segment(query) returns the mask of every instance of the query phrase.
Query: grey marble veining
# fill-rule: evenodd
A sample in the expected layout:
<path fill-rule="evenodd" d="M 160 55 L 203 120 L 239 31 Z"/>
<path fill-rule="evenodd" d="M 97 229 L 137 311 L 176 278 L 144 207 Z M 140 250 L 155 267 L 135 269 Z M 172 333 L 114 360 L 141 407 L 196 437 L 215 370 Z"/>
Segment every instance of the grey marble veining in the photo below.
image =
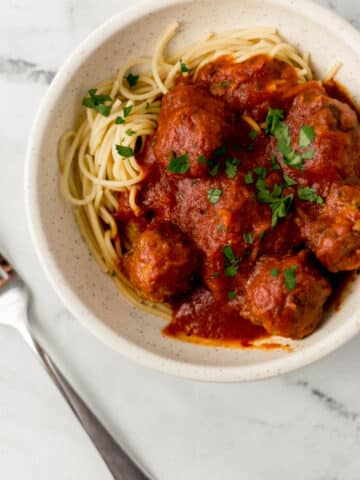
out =
<path fill-rule="evenodd" d="M 79 325 L 63 307 L 47 283 L 32 249 L 25 221 L 22 185 L 24 157 L 28 133 L 40 100 L 60 64 L 82 38 L 111 14 L 129 5 L 123 0 L 63 0 L 56 2 L 45 0 L 2 0 L 0 19 L 0 87 L 2 92 L 0 124 L 0 156 L 2 164 L 0 183 L 0 245 L 7 250 L 21 273 L 32 287 L 34 297 L 33 320 L 39 334 L 65 372 L 120 442 L 130 449 L 159 480 L 263 480 L 279 480 L 358 480 L 360 476 L 360 336 L 318 363 L 288 375 L 257 383 L 230 385 L 201 384 L 168 377 L 133 364 L 106 348 Z M 40 480 L 106 480 L 111 478 L 93 448 L 56 391 L 14 332 L 0 329 L 0 478 L 15 480 L 33 479 Z M 321 0 L 322 4 L 337 11 L 360 29 L 360 3 L 356 0 Z"/>

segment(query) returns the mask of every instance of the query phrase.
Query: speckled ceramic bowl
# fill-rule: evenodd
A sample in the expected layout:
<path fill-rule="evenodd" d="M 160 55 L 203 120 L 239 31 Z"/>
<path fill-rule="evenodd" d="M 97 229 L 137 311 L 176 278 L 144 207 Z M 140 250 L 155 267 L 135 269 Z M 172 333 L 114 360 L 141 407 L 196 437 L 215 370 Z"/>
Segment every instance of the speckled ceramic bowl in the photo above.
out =
<path fill-rule="evenodd" d="M 359 100 L 360 88 L 360 35 L 347 23 L 323 8 L 303 0 L 201 0 L 197 1 L 177 0 L 151 0 L 113 17 L 100 27 L 83 42 L 61 68 L 44 98 L 31 135 L 26 164 L 26 197 L 28 213 L 34 243 L 42 264 L 52 284 L 68 308 L 84 325 L 107 344 L 124 355 L 142 364 L 174 375 L 206 381 L 238 381 L 258 379 L 280 374 L 313 362 L 343 344 L 360 330 L 360 284 L 356 282 L 338 314 L 330 314 L 323 325 L 312 336 L 294 344 L 292 352 L 278 351 L 244 350 L 206 347 L 181 342 L 164 337 L 160 332 L 164 324 L 163 320 L 140 312 L 122 298 L 109 276 L 102 274 L 81 238 L 70 208 L 59 195 L 58 186 L 57 144 L 60 134 L 73 126 L 83 94 L 100 81 L 114 75 L 118 68 L 129 56 L 150 53 L 156 39 L 161 31 L 174 19 L 181 21 L 182 27 L 175 41 L 177 45 L 199 38 L 207 31 L 261 25 L 277 27 L 286 38 L 300 49 L 311 52 L 314 68 L 320 79 L 338 59 L 345 64 L 338 77 Z"/>

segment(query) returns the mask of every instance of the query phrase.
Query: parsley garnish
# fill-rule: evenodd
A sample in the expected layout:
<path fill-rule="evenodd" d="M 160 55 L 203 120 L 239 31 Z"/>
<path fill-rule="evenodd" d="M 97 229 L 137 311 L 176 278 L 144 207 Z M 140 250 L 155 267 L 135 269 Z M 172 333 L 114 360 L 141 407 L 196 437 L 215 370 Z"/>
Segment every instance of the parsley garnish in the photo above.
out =
<path fill-rule="evenodd" d="M 225 172 L 228 178 L 234 178 L 237 174 L 237 168 L 239 165 L 241 163 L 239 159 L 235 158 L 227 158 L 225 161 Z"/>
<path fill-rule="evenodd" d="M 305 125 L 301 127 L 299 134 L 299 146 L 300 148 L 304 148 L 310 145 L 313 141 L 315 137 L 315 132 L 313 127 L 311 126 Z"/>
<path fill-rule="evenodd" d="M 258 134 L 259 133 L 255 130 L 253 130 L 249 132 L 249 136 L 251 140 L 255 140 L 257 138 Z"/>
<path fill-rule="evenodd" d="M 180 63 L 180 69 L 182 73 L 190 72 L 189 71 L 189 70 L 186 64 L 180 59 L 179 61 Z"/>
<path fill-rule="evenodd" d="M 105 117 L 109 116 L 111 109 L 111 105 L 105 105 L 104 102 L 111 101 L 111 97 L 108 95 L 97 95 L 96 93 L 97 89 L 91 89 L 87 92 L 89 96 L 83 99 L 82 103 L 85 107 L 90 108 L 96 111 Z"/>
<path fill-rule="evenodd" d="M 226 267 L 224 271 L 224 275 L 227 276 L 231 276 L 229 277 L 235 276 L 238 270 L 238 264 L 240 263 L 241 259 L 236 257 L 231 246 L 230 245 L 226 245 L 223 249 L 223 255 L 225 259 L 226 265 Z"/>
<path fill-rule="evenodd" d="M 279 218 L 284 218 L 287 214 L 291 206 L 293 198 L 293 194 L 290 194 L 284 197 L 281 197 L 282 191 L 282 186 L 275 184 L 272 193 L 268 188 L 264 179 L 259 179 L 256 184 L 258 191 L 257 197 L 259 202 L 268 203 L 271 209 L 272 213 L 272 228 L 276 225 Z"/>
<path fill-rule="evenodd" d="M 285 163 L 289 166 L 296 168 L 301 168 L 303 164 L 303 159 L 312 159 L 314 156 L 314 151 L 311 150 L 300 154 L 293 150 L 291 146 L 291 139 L 288 126 L 283 120 L 284 116 L 284 112 L 281 110 L 269 108 L 266 120 L 266 126 L 265 130 L 267 134 L 273 135 L 278 141 L 278 150 L 282 155 Z M 309 145 L 314 140 L 315 135 L 313 127 L 305 126 L 300 129 L 299 147 L 303 148 Z"/>
<path fill-rule="evenodd" d="M 124 124 L 125 122 L 124 118 L 123 118 L 119 116 L 115 119 L 115 123 L 118 124 Z"/>
<path fill-rule="evenodd" d="M 243 236 L 244 241 L 249 244 L 252 244 L 253 242 L 253 237 L 251 233 L 244 233 Z"/>
<path fill-rule="evenodd" d="M 285 174 L 284 173 L 283 178 L 285 183 L 287 187 L 293 186 L 297 184 L 297 181 L 293 179 L 289 176 Z"/>
<path fill-rule="evenodd" d="M 284 270 L 285 287 L 286 287 L 288 291 L 292 291 L 295 289 L 296 285 L 296 273 L 297 267 L 296 265 L 288 268 Z"/>
<path fill-rule="evenodd" d="M 229 291 L 227 295 L 228 299 L 229 300 L 233 300 L 236 296 L 236 291 L 234 290 L 230 291 Z"/>
<path fill-rule="evenodd" d="M 219 277 L 219 273 L 218 272 L 214 272 L 212 275 L 213 278 L 218 278 Z"/>
<path fill-rule="evenodd" d="M 231 81 L 223 81 L 218 84 L 220 88 L 221 87 L 222 88 L 229 87 L 231 83 L 229 82 Z"/>
<path fill-rule="evenodd" d="M 139 75 L 135 75 L 131 73 L 129 73 L 126 78 L 129 85 L 130 86 L 132 87 L 135 86 L 139 78 Z"/>
<path fill-rule="evenodd" d="M 209 173 L 212 176 L 216 176 L 218 174 L 220 166 L 220 164 L 219 162 L 215 162 L 209 161 L 211 162 L 208 162 L 210 168 Z"/>
<path fill-rule="evenodd" d="M 208 192 L 207 196 L 210 203 L 212 204 L 216 204 L 220 199 L 222 195 L 222 190 L 220 189 L 209 189 Z"/>
<path fill-rule="evenodd" d="M 132 105 L 130 105 L 125 107 L 124 106 L 123 113 L 125 118 L 129 115 L 132 110 L 133 106 L 132 108 Z"/>
<path fill-rule="evenodd" d="M 120 145 L 116 145 L 116 149 L 119 154 L 124 157 L 127 158 L 134 156 L 134 151 L 131 147 Z"/>
<path fill-rule="evenodd" d="M 320 204 L 323 204 L 324 201 L 322 197 L 318 195 L 314 189 L 310 187 L 303 187 L 305 188 L 300 188 L 297 190 L 297 194 L 299 199 L 304 201 L 308 201 Z"/>
<path fill-rule="evenodd" d="M 265 179 L 266 175 L 266 168 L 264 167 L 257 167 L 253 169 L 255 170 L 254 171 L 259 178 L 261 179 Z"/>
<path fill-rule="evenodd" d="M 128 129 L 126 132 L 127 135 L 130 136 L 131 136 L 136 133 L 136 131 L 132 129 Z"/>
<path fill-rule="evenodd" d="M 226 145 L 224 145 L 214 150 L 213 153 L 214 156 L 219 156 L 223 155 L 227 153 L 227 150 Z"/>
<path fill-rule="evenodd" d="M 277 278 L 279 275 L 279 269 L 275 268 L 274 268 L 270 270 L 269 273 L 273 278 Z"/>
<path fill-rule="evenodd" d="M 207 163 L 206 158 L 202 155 L 200 155 L 197 159 L 198 162 L 202 164 L 206 164 Z"/>
<path fill-rule="evenodd" d="M 247 172 L 244 176 L 244 183 L 248 185 L 249 184 L 250 184 L 254 183 L 254 179 L 252 173 L 253 172 Z"/>
<path fill-rule="evenodd" d="M 278 126 L 282 121 L 284 117 L 284 113 L 283 110 L 269 108 L 266 120 L 265 129 L 265 133 L 269 135 L 275 135 L 275 132 Z"/>
<path fill-rule="evenodd" d="M 176 157 L 175 156 L 173 152 L 172 151 L 168 166 L 168 171 L 173 172 L 171 173 L 185 174 L 190 168 L 190 163 L 188 154 L 186 153 L 180 156 Z"/>
<path fill-rule="evenodd" d="M 272 170 L 280 170 L 281 168 L 279 164 L 275 155 L 273 154 L 271 154 L 271 166 Z"/>

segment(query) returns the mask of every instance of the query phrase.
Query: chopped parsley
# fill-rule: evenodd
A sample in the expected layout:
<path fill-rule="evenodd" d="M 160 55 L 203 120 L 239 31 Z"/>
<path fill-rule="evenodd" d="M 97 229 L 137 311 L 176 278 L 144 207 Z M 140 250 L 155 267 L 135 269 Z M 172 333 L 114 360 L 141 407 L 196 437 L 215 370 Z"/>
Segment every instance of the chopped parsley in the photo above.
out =
<path fill-rule="evenodd" d="M 137 84 L 139 77 L 139 75 L 135 75 L 131 73 L 129 73 L 126 78 L 129 85 L 131 87 L 135 86 Z"/>
<path fill-rule="evenodd" d="M 296 274 L 297 266 L 295 265 L 285 269 L 284 274 L 284 279 L 285 287 L 286 287 L 288 291 L 292 291 L 295 289 L 296 285 Z"/>
<path fill-rule="evenodd" d="M 240 160 L 234 157 L 235 158 L 227 158 L 225 161 L 225 172 L 228 178 L 234 178 L 237 174 L 237 169 L 239 165 L 241 162 Z"/>
<path fill-rule="evenodd" d="M 168 171 L 179 174 L 185 174 L 190 168 L 190 163 L 188 154 L 186 153 L 180 156 L 176 157 L 175 156 L 173 152 L 172 151 L 168 166 Z"/>
<path fill-rule="evenodd" d="M 220 168 L 220 164 L 219 162 L 215 162 L 211 161 L 209 162 L 208 163 L 210 168 L 209 173 L 212 176 L 216 176 L 218 173 Z"/>
<path fill-rule="evenodd" d="M 123 118 L 120 116 L 119 116 L 115 119 L 115 123 L 118 124 L 124 124 L 125 122 L 124 118 Z"/>
<path fill-rule="evenodd" d="M 241 259 L 236 257 L 231 246 L 229 245 L 225 245 L 222 250 L 226 265 L 226 267 L 224 271 L 224 275 L 227 276 L 231 276 L 229 277 L 235 276 L 238 270 L 238 264 L 240 263 Z"/>
<path fill-rule="evenodd" d="M 275 132 L 278 126 L 282 121 L 284 117 L 284 113 L 283 110 L 269 108 L 266 120 L 265 127 L 265 133 L 269 135 L 275 135 Z"/>
<path fill-rule="evenodd" d="M 244 176 L 244 183 L 248 185 L 254 183 L 254 179 L 252 173 L 253 172 L 247 172 Z"/>
<path fill-rule="evenodd" d="M 228 299 L 229 300 L 233 300 L 236 296 L 236 291 L 234 290 L 230 291 L 229 291 L 227 295 Z"/>
<path fill-rule="evenodd" d="M 221 87 L 222 88 L 229 87 L 231 83 L 230 81 L 223 81 L 218 84 L 220 88 Z"/>
<path fill-rule="evenodd" d="M 214 150 L 213 153 L 214 156 L 219 156 L 223 155 L 227 153 L 227 150 L 226 145 L 224 145 Z"/>
<path fill-rule="evenodd" d="M 133 107 L 131 106 L 133 105 L 128 105 L 130 106 L 125 106 L 123 110 L 123 114 L 125 118 L 131 113 Z"/>
<path fill-rule="evenodd" d="M 254 171 L 259 178 L 261 179 L 265 179 L 266 175 L 266 168 L 264 167 L 257 167 L 253 169 L 255 170 Z"/>
<path fill-rule="evenodd" d="M 265 129 L 266 133 L 275 137 L 278 141 L 278 150 L 282 155 L 285 163 L 289 166 L 300 169 L 303 165 L 303 159 L 312 159 L 314 156 L 314 151 L 312 150 L 302 153 L 298 153 L 291 147 L 291 139 L 288 125 L 283 121 L 284 117 L 284 113 L 283 110 L 269 108 L 266 120 L 266 125 Z M 300 129 L 299 144 L 300 148 L 304 148 L 310 145 L 315 137 L 315 133 L 313 127 L 308 126 L 304 126 Z"/>
<path fill-rule="evenodd" d="M 283 179 L 284 181 L 286 186 L 288 187 L 293 186 L 297 184 L 297 181 L 293 179 L 289 176 L 285 174 L 283 175 Z"/>
<path fill-rule="evenodd" d="M 128 129 L 127 131 L 126 129 L 126 135 L 131 136 L 136 133 L 136 131 L 132 129 Z"/>
<path fill-rule="evenodd" d="M 323 204 L 324 201 L 322 197 L 318 195 L 314 189 L 310 187 L 303 187 L 305 188 L 300 188 L 297 190 L 297 194 L 299 199 L 304 201 L 308 201 L 320 204 Z"/>
<path fill-rule="evenodd" d="M 120 145 L 116 145 L 116 149 L 119 154 L 120 155 L 126 158 L 128 158 L 134 156 L 134 151 L 131 147 Z"/>
<path fill-rule="evenodd" d="M 87 92 L 89 96 L 83 99 L 82 103 L 84 107 L 90 108 L 94 110 L 102 115 L 106 117 L 109 116 L 112 106 L 110 105 L 105 105 L 104 102 L 111 101 L 111 97 L 108 95 L 97 95 L 96 93 L 97 89 L 91 89 Z"/>
<path fill-rule="evenodd" d="M 249 133 L 249 135 L 250 139 L 254 141 L 257 137 L 258 136 L 258 132 L 255 130 L 251 130 Z"/>
<path fill-rule="evenodd" d="M 293 198 L 293 194 L 290 194 L 282 198 L 281 196 L 283 190 L 280 185 L 275 184 L 272 191 L 269 190 L 264 179 L 259 179 L 256 184 L 258 191 L 257 197 L 259 202 L 264 203 L 268 203 L 271 209 L 272 213 L 272 222 L 271 224 L 273 228 L 277 223 L 278 219 L 286 217 L 287 214 L 290 209 L 292 202 Z"/>
<path fill-rule="evenodd" d="M 206 158 L 202 155 L 200 155 L 197 159 L 197 161 L 201 164 L 205 164 L 207 163 Z"/>
<path fill-rule="evenodd" d="M 313 127 L 311 126 L 305 125 L 301 127 L 299 134 L 299 147 L 301 148 L 305 148 L 310 145 L 313 141 L 315 137 L 315 132 Z"/>
<path fill-rule="evenodd" d="M 271 166 L 272 170 L 280 170 L 281 168 L 279 164 L 275 155 L 273 154 L 271 154 Z"/>
<path fill-rule="evenodd" d="M 209 189 L 208 192 L 207 196 L 210 203 L 212 204 L 216 204 L 220 199 L 222 195 L 222 190 L 220 189 L 216 189 Z"/>
<path fill-rule="evenodd" d="M 270 270 L 269 273 L 273 278 L 277 278 L 279 275 L 279 269 L 275 268 L 274 268 Z"/>
<path fill-rule="evenodd" d="M 218 278 L 219 277 L 219 273 L 218 272 L 214 272 L 212 275 L 213 278 Z"/>
<path fill-rule="evenodd" d="M 189 70 L 186 64 L 180 59 L 180 69 L 182 73 L 186 73 L 190 71 Z"/>
<path fill-rule="evenodd" d="M 253 242 L 253 235 L 250 233 L 244 233 L 243 236 L 244 241 L 249 244 L 252 244 Z"/>

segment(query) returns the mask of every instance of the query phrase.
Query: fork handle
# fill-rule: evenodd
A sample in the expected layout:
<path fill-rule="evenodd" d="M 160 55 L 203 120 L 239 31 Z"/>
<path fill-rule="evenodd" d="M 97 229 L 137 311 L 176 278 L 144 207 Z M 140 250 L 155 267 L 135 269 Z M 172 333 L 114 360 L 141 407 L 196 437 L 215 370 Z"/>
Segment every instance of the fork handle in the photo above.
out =
<path fill-rule="evenodd" d="M 47 372 L 58 388 L 80 422 L 100 454 L 115 480 L 149 480 L 149 477 L 145 475 L 129 456 L 123 450 L 100 422 L 94 414 L 79 396 L 68 382 L 50 357 L 35 339 L 31 335 L 28 331 L 23 330 L 22 333 L 28 343 L 46 368 Z"/>

